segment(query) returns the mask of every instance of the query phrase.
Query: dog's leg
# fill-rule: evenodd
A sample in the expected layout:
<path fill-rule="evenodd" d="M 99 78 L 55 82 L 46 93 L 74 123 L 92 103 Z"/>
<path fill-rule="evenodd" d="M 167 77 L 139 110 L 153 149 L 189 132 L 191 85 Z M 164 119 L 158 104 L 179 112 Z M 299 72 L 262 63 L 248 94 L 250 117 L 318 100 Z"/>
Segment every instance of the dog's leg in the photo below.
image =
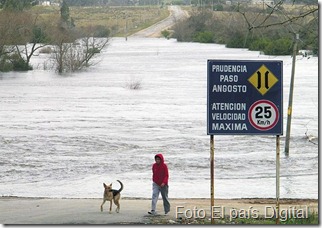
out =
<path fill-rule="evenodd" d="M 114 204 L 117 206 L 116 211 L 118 214 L 120 210 L 120 206 L 119 199 L 115 198 L 117 199 L 114 199 Z"/>
<path fill-rule="evenodd" d="M 116 204 L 117 208 L 116 207 L 116 212 L 119 213 L 120 209 L 120 205 L 118 201 Z"/>
<path fill-rule="evenodd" d="M 103 212 L 103 206 L 106 201 L 107 200 L 103 200 L 103 203 L 101 205 L 101 212 Z"/>
<path fill-rule="evenodd" d="M 112 200 L 110 200 L 110 210 L 109 212 L 111 215 L 112 211 Z"/>

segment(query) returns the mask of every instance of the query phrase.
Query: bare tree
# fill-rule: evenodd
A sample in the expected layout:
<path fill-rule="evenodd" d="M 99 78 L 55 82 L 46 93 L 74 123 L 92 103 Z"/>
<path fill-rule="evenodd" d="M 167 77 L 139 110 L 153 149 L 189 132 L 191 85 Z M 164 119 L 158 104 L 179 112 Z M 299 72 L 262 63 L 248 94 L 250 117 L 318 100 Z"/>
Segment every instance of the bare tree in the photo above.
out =
<path fill-rule="evenodd" d="M 38 49 L 46 45 L 45 38 L 44 30 L 42 26 L 38 24 L 38 18 L 25 11 L 18 12 L 14 11 L 2 11 L 0 14 L 0 22 L 1 20 L 0 29 L 0 60 L 6 59 L 6 61 L 11 62 L 12 70 L 27 70 L 31 69 L 30 62 L 32 57 Z"/>
<path fill-rule="evenodd" d="M 56 66 L 57 73 L 72 72 L 79 71 L 94 64 L 92 60 L 95 55 L 101 52 L 102 49 L 107 46 L 108 41 L 108 37 L 102 38 L 95 38 L 95 29 L 91 27 L 86 29 L 84 28 L 78 29 L 74 24 L 72 19 L 69 15 L 69 8 L 65 1 L 63 1 L 63 5 L 61 8 L 61 16 L 57 23 L 58 26 L 53 30 L 52 34 L 52 39 L 54 42 L 55 49 L 53 54 L 53 58 Z"/>
<path fill-rule="evenodd" d="M 23 31 L 18 34 L 17 35 L 23 39 L 22 41 L 22 45 L 15 45 L 16 52 L 19 56 L 21 60 L 22 58 L 26 63 L 26 65 L 29 65 L 32 57 L 35 56 L 36 51 L 41 48 L 47 46 L 49 41 L 48 37 L 46 33 L 46 25 L 42 24 L 42 25 L 38 24 L 38 16 L 34 16 L 26 14 L 28 15 L 25 16 L 29 17 L 24 20 L 27 23 L 24 28 Z"/>
<path fill-rule="evenodd" d="M 81 63 L 82 66 L 88 67 L 94 64 L 96 64 L 92 61 L 91 61 L 95 54 L 97 54 L 101 52 L 107 45 L 109 40 L 107 37 L 105 38 L 87 37 L 85 37 L 81 39 L 81 44 L 83 48 L 83 59 Z"/>
<path fill-rule="evenodd" d="M 286 24 L 292 24 L 296 25 L 303 24 L 303 19 L 305 19 L 304 22 L 309 22 L 306 20 L 318 20 L 318 5 L 302 5 L 304 6 L 292 5 L 295 10 L 285 9 L 283 6 L 284 2 L 279 0 L 275 5 L 263 4 L 263 10 L 260 12 L 255 14 L 251 12 L 248 15 L 245 11 L 241 11 L 238 6 L 238 12 L 242 14 L 248 26 L 249 31 L 250 30 L 264 28 L 275 26 L 282 26 Z"/>
<path fill-rule="evenodd" d="M 317 44 L 318 31 L 318 3 L 311 5 L 307 4 L 303 5 L 294 5 L 295 0 L 291 6 L 290 4 L 287 10 L 283 5 L 283 1 L 280 1 L 273 5 L 263 4 L 263 11 L 262 11 L 256 15 L 254 13 L 249 17 L 245 11 L 239 11 L 248 25 L 248 31 L 255 30 L 265 29 L 273 27 L 279 29 L 284 29 L 293 35 L 294 39 L 293 46 L 293 52 L 292 67 L 290 87 L 289 97 L 289 101 L 287 119 L 287 124 L 285 146 L 285 154 L 289 156 L 289 150 L 291 127 L 292 112 L 293 100 L 293 93 L 295 72 L 296 56 L 298 49 L 299 34 L 301 33 L 308 34 L 307 30 L 312 29 L 313 34 L 314 32 L 316 37 L 313 41 Z"/>
<path fill-rule="evenodd" d="M 102 51 L 102 49 L 106 47 L 108 43 L 108 38 L 83 37 L 79 39 L 74 39 L 75 37 L 69 33 L 57 33 L 55 40 L 55 45 L 53 54 L 53 58 L 56 66 L 57 73 L 72 72 L 79 71 L 87 67 L 94 65 L 93 57 Z"/>
<path fill-rule="evenodd" d="M 14 37 L 13 33 L 12 24 L 12 20 L 14 19 L 13 14 L 12 12 L 4 11 L 0 11 L 0 22 L 1 20 L 0 27 L 0 71 L 4 71 L 7 70 L 8 66 L 10 63 L 9 55 L 14 52 L 14 48 L 12 46 L 12 37 Z"/>

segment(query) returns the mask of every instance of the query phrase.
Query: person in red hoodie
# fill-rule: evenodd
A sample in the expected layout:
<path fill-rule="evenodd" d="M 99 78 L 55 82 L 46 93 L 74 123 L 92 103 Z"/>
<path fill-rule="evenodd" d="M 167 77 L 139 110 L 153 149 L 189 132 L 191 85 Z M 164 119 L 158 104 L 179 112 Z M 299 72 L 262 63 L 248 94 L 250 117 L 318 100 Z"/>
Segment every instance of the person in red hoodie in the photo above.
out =
<path fill-rule="evenodd" d="M 168 185 L 169 173 L 168 168 L 165 162 L 164 163 L 164 158 L 162 154 L 158 154 L 156 155 L 155 156 L 155 162 L 152 166 L 152 174 L 153 172 L 152 181 L 153 179 L 152 188 L 152 207 L 150 212 L 148 213 L 155 215 L 156 213 L 156 205 L 159 197 L 160 191 L 163 201 L 164 211 L 166 215 L 170 210 L 170 205 L 168 197 Z"/>

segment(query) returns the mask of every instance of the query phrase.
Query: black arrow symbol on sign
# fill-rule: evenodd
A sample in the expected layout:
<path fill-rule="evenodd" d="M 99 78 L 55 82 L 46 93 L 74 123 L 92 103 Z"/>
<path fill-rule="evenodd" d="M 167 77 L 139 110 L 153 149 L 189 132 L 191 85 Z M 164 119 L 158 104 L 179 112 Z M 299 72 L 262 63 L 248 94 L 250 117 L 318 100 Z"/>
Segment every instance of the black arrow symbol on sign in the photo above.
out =
<path fill-rule="evenodd" d="M 259 71 L 257 71 L 258 81 L 257 89 L 260 89 L 261 87 L 261 72 Z M 266 71 L 265 74 L 265 88 L 268 89 L 269 89 L 268 81 L 269 71 Z"/>
<path fill-rule="evenodd" d="M 261 74 L 258 70 L 257 72 L 258 78 L 258 84 L 257 89 L 260 89 L 261 87 Z"/>
<path fill-rule="evenodd" d="M 268 82 L 268 77 L 269 71 L 266 71 L 265 74 L 265 85 L 266 89 L 269 89 Z"/>

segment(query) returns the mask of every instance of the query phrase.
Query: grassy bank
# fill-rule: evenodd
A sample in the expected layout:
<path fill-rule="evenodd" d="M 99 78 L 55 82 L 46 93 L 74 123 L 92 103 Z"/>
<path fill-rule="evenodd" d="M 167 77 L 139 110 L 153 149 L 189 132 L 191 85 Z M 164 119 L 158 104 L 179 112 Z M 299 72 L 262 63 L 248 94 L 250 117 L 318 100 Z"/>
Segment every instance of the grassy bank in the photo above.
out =
<path fill-rule="evenodd" d="M 130 35 L 151 25 L 169 16 L 169 10 L 165 7 L 161 8 L 156 6 L 130 6 L 126 7 L 70 7 L 70 16 L 73 20 L 76 27 L 89 27 L 102 26 L 110 30 L 110 36 L 126 36 Z M 58 6 L 37 6 L 32 8 L 32 12 L 38 15 L 43 20 L 50 20 L 50 18 L 57 18 L 60 14 L 60 10 Z"/>

